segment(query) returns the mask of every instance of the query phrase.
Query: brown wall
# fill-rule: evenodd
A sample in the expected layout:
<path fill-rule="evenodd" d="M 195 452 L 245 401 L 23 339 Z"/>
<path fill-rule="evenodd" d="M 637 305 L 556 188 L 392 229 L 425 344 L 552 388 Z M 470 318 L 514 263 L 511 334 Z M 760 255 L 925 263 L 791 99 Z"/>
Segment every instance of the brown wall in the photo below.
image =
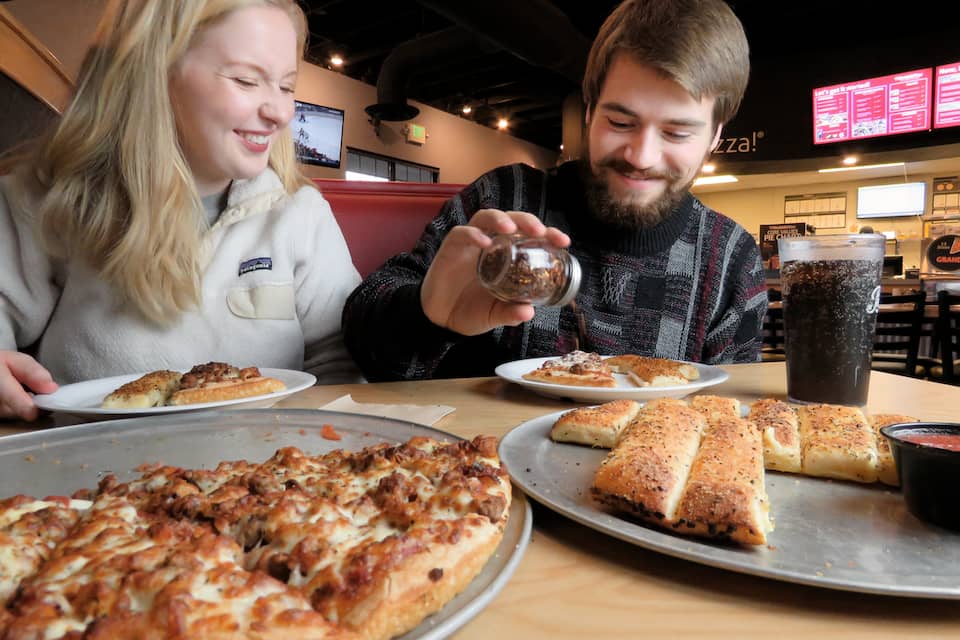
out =
<path fill-rule="evenodd" d="M 368 122 L 364 107 L 376 102 L 376 88 L 305 62 L 298 81 L 297 97 L 303 100 L 345 110 L 344 143 L 341 152 L 341 170 L 310 166 L 304 167 L 308 176 L 320 178 L 344 178 L 347 146 L 374 153 L 440 168 L 440 182 L 455 183 L 470 182 L 488 170 L 503 164 L 522 162 L 541 168 L 556 164 L 558 153 L 526 142 L 495 130 L 477 125 L 462 118 L 416 103 L 421 112 L 414 122 L 426 126 L 428 137 L 424 145 L 407 144 L 401 131 L 402 123 L 382 123 L 379 137 Z M 106 0 L 13 0 L 4 4 L 17 19 L 51 50 L 71 76 L 76 77 L 84 54 L 91 41 L 97 22 L 105 7 Z"/>

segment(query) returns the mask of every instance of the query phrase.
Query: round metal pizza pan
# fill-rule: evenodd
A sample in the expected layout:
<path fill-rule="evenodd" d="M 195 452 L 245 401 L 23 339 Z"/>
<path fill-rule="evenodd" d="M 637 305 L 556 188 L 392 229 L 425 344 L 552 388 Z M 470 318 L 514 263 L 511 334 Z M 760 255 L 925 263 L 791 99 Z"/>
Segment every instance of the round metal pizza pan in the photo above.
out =
<path fill-rule="evenodd" d="M 214 468 L 220 460 L 266 460 L 279 448 L 293 445 L 312 455 L 336 449 L 355 450 L 384 441 L 401 442 L 417 435 L 454 441 L 460 437 L 429 427 L 392 419 L 318 410 L 266 410 L 214 411 L 98 422 L 0 437 L 0 498 L 20 493 L 36 496 L 67 495 L 81 488 L 95 488 L 104 474 L 115 473 L 122 482 L 139 476 L 135 468 L 144 463 L 156 462 L 191 468 Z M 398 638 L 405 640 L 436 640 L 447 637 L 480 612 L 494 598 L 513 574 L 529 542 L 533 514 L 522 492 L 515 490 L 507 527 L 497 550 L 471 584 L 437 613 L 425 619 L 419 626 Z M 323 424 L 332 424 L 342 440 L 327 440 L 320 435 Z"/>
<path fill-rule="evenodd" d="M 501 439 L 499 454 L 516 484 L 535 500 L 581 524 L 645 548 L 706 565 L 777 580 L 855 592 L 924 598 L 960 599 L 957 569 L 960 564 L 960 534 L 919 520 L 908 512 L 899 490 L 879 484 L 868 485 L 767 471 L 766 484 L 775 530 L 768 534 L 766 546 L 751 547 L 722 544 L 661 531 L 606 511 L 591 499 L 589 491 L 596 470 L 608 451 L 576 445 L 551 442 L 548 433 L 562 411 L 523 422 Z"/>

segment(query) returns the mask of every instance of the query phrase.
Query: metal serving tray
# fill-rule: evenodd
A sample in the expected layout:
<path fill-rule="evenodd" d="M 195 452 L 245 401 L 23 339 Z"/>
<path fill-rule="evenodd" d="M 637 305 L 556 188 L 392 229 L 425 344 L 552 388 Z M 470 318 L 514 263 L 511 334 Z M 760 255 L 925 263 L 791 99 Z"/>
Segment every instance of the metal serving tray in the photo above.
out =
<path fill-rule="evenodd" d="M 95 488 L 101 477 L 112 472 L 123 481 L 138 477 L 136 466 L 155 461 L 190 468 L 213 468 L 221 460 L 266 460 L 280 447 L 295 446 L 313 455 L 339 448 L 354 450 L 384 441 L 401 442 L 418 435 L 451 441 L 459 437 L 431 428 L 399 420 L 318 410 L 245 410 L 203 412 L 92 423 L 0 437 L 0 498 L 20 493 L 36 496 L 67 495 L 80 488 Z M 495 553 L 465 591 L 448 603 L 443 609 L 400 638 L 404 640 L 435 640 L 449 636 L 481 611 L 503 587 L 517 567 L 531 535 L 532 512 L 522 493 L 515 490 L 508 525 Z M 323 424 L 331 424 L 343 439 L 336 441 L 321 438 Z"/>
<path fill-rule="evenodd" d="M 553 510 L 587 526 L 648 549 L 711 566 L 784 581 L 829 588 L 875 594 L 960 600 L 960 534 L 924 523 L 909 514 L 899 491 L 879 484 L 867 485 L 773 472 L 766 473 L 766 485 L 776 530 L 767 535 L 768 546 L 742 547 L 684 537 L 633 522 L 602 510 L 588 495 L 595 472 L 607 451 L 577 445 L 552 442 L 547 434 L 562 411 L 521 423 L 501 440 L 499 454 L 515 481 L 528 495 Z"/>

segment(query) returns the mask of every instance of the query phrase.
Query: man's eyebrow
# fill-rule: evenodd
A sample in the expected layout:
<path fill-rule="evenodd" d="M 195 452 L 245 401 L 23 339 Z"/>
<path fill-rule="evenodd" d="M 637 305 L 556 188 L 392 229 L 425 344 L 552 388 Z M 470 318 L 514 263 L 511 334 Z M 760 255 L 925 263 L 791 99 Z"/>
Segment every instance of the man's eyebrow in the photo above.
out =
<path fill-rule="evenodd" d="M 631 118 L 639 118 L 640 116 L 634 111 L 621 103 L 615 102 L 606 102 L 599 105 L 599 109 L 606 111 L 610 111 L 622 114 Z M 680 126 L 694 128 L 701 128 L 706 127 L 707 123 L 703 120 L 692 118 L 673 118 L 666 121 L 666 123 L 675 126 Z"/>

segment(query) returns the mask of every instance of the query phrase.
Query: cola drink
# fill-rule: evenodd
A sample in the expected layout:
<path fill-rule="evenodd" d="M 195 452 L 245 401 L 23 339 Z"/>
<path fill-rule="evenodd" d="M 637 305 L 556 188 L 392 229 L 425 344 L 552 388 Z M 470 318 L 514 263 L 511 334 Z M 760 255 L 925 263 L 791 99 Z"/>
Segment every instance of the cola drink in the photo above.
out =
<path fill-rule="evenodd" d="M 820 238 L 792 238 L 781 244 L 781 281 L 783 300 L 788 399 L 794 402 L 864 406 L 867 402 L 876 316 L 879 305 L 883 244 L 882 236 L 855 235 Z M 785 256 L 783 244 L 802 245 L 787 249 Z M 830 247 L 814 246 L 821 240 Z"/>

